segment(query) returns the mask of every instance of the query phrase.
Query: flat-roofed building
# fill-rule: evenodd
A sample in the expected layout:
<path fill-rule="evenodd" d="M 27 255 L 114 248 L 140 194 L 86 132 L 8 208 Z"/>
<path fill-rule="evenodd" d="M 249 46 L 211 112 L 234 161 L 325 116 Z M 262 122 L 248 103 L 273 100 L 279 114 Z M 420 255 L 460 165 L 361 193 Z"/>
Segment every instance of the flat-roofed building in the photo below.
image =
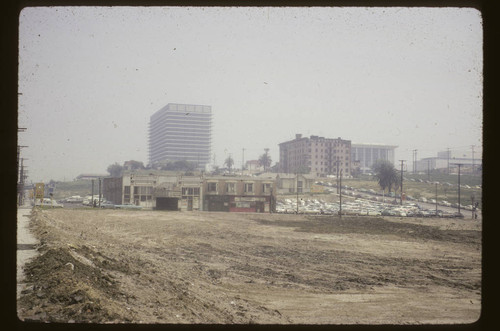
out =
<path fill-rule="evenodd" d="M 197 169 L 204 169 L 206 164 L 210 163 L 211 143 L 212 111 L 211 106 L 201 105 L 178 104 L 170 103 L 156 112 L 150 117 L 149 130 L 149 161 L 151 165 L 164 161 L 177 161 L 184 160 L 196 164 Z"/>
<path fill-rule="evenodd" d="M 217 211 L 240 212 L 274 212 L 277 192 L 275 175 L 258 177 L 248 176 L 218 176 L 186 175 L 181 172 L 150 170 L 138 170 L 136 171 L 126 172 L 119 178 L 105 178 L 104 183 L 104 197 L 116 204 L 132 204 L 147 209 L 181 211 Z"/>
<path fill-rule="evenodd" d="M 362 173 L 370 172 L 373 164 L 378 160 L 385 160 L 391 162 L 393 165 L 395 161 L 395 149 L 398 147 L 394 145 L 380 144 L 374 144 L 353 143 L 351 146 L 352 160 L 359 161 L 359 168 Z"/>
<path fill-rule="evenodd" d="M 203 210 L 211 211 L 248 212 L 271 212 L 275 210 L 276 192 L 276 182 L 274 177 L 227 176 L 211 176 L 204 178 L 203 189 L 204 195 L 203 199 L 204 203 Z"/>

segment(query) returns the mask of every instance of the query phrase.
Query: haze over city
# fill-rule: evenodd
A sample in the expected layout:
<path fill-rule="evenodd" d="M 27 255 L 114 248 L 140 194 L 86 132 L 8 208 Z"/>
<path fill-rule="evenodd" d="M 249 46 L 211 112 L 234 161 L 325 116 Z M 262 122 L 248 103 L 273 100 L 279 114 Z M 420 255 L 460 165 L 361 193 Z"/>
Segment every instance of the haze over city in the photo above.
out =
<path fill-rule="evenodd" d="M 231 153 L 237 167 L 241 167 L 243 147 L 246 160 L 257 159 L 267 147 L 274 163 L 279 161 L 279 143 L 293 139 L 296 133 L 346 139 L 356 143 L 377 143 L 397 145 L 395 160 L 405 159 L 411 163 L 413 149 L 418 149 L 418 158 L 433 156 L 446 149 L 469 152 L 472 144 L 480 154 L 482 143 L 482 17 L 477 10 L 465 8 L 213 8 L 191 7 L 39 7 L 23 9 L 19 18 L 19 126 L 27 129 L 19 134 L 19 143 L 29 171 L 28 181 L 71 180 L 81 173 L 105 173 L 110 164 L 134 159 L 148 164 L 148 124 L 151 115 L 169 103 L 180 103 L 212 106 L 213 111 L 212 152 L 218 165 Z"/>

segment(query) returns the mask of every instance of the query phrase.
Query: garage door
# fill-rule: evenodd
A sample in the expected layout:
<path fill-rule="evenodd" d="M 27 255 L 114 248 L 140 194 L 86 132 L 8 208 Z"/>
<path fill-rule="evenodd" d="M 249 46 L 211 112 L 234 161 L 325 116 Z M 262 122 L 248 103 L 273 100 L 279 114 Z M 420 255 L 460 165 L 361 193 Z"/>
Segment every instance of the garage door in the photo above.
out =
<path fill-rule="evenodd" d="M 170 210 L 177 211 L 178 209 L 178 198 L 173 198 L 160 197 L 156 198 L 156 210 Z"/>

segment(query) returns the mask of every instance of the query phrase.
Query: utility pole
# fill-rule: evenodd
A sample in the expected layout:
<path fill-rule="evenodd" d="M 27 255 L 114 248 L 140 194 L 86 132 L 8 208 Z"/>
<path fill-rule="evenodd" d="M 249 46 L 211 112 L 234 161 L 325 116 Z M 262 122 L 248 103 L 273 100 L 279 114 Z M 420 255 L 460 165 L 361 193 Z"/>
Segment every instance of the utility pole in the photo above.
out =
<path fill-rule="evenodd" d="M 436 201 L 435 203 L 436 215 L 437 217 L 438 205 L 438 184 L 436 181 L 435 186 L 435 201 Z"/>
<path fill-rule="evenodd" d="M 449 176 L 450 172 L 450 162 L 449 164 L 450 158 L 450 148 L 447 148 L 447 171 Z"/>
<path fill-rule="evenodd" d="M 99 184 L 98 182 L 99 186 L 99 209 L 101 206 L 101 178 L 99 178 Z M 131 194 L 132 196 L 133 191 Z"/>
<path fill-rule="evenodd" d="M 472 209 L 472 214 L 471 218 L 474 219 L 475 211 L 476 213 L 476 208 L 474 203 L 475 197 L 473 193 L 471 196 L 471 205 L 473 206 Z"/>
<path fill-rule="evenodd" d="M 272 213 L 274 208 L 273 207 L 274 203 L 273 194 L 273 189 L 271 186 L 270 193 L 270 198 L 269 209 L 269 213 Z"/>
<path fill-rule="evenodd" d="M 460 172 L 462 164 L 458 164 L 458 213 L 460 214 L 461 203 L 460 198 L 460 194 L 461 184 L 460 184 L 461 170 Z"/>
<path fill-rule="evenodd" d="M 244 156 L 245 148 L 243 148 L 242 151 L 242 173 L 244 169 Z"/>
<path fill-rule="evenodd" d="M 298 185 L 298 172 L 296 175 L 296 203 L 297 205 L 296 210 L 297 215 L 299 211 L 299 202 Z"/>
<path fill-rule="evenodd" d="M 406 160 L 399 160 L 401 163 L 401 180 L 400 185 L 401 189 L 400 198 L 400 204 L 402 205 L 403 186 L 403 165 Z"/>
<path fill-rule="evenodd" d="M 340 191 L 339 198 L 339 217 L 341 220 L 342 212 L 342 193 L 341 188 L 342 190 L 341 186 L 342 178 L 342 169 L 340 172 L 340 189 L 339 193 Z"/>
<path fill-rule="evenodd" d="M 92 198 L 91 203 L 91 207 L 93 208 L 95 207 L 94 200 L 94 179 L 92 179 L 92 195 L 91 193 Z"/>
<path fill-rule="evenodd" d="M 413 173 L 416 174 L 417 157 L 417 149 L 414 149 L 413 152 Z"/>
<path fill-rule="evenodd" d="M 335 161 L 336 167 L 336 180 L 337 186 L 336 184 L 337 188 L 337 194 L 339 194 L 339 165 L 340 161 L 338 160 Z"/>
<path fill-rule="evenodd" d="M 21 163 L 19 179 L 19 186 L 18 188 L 19 198 L 18 200 L 19 206 L 22 206 L 24 201 L 24 185 L 25 175 L 23 161 L 25 159 L 21 158 Z"/>
<path fill-rule="evenodd" d="M 428 162 L 428 179 L 430 182 L 430 160 L 428 160 L 427 164 Z"/>
<path fill-rule="evenodd" d="M 415 174 L 415 150 L 412 150 L 412 173 Z"/>
<path fill-rule="evenodd" d="M 16 161 L 17 167 L 16 171 L 17 179 L 17 200 L 19 205 L 22 205 L 24 198 L 24 175 L 25 177 L 24 171 L 23 160 L 22 158 L 20 159 L 21 148 L 24 148 L 29 146 L 25 146 L 17 145 L 17 163 Z M 19 132 L 25 132 L 27 128 L 22 128 L 18 127 L 17 130 Z M 19 162 L 21 159 L 21 168 Z"/>
<path fill-rule="evenodd" d="M 460 163 L 455 164 L 458 166 L 458 214 L 460 214 L 460 207 L 461 209 L 460 200 L 461 196 L 460 195 L 461 190 L 460 192 L 461 187 L 460 183 L 461 171 L 461 166 L 464 164 Z"/>
<path fill-rule="evenodd" d="M 474 156 L 474 145 L 471 145 L 472 151 L 472 174 L 474 174 L 474 167 L 475 163 Z"/>

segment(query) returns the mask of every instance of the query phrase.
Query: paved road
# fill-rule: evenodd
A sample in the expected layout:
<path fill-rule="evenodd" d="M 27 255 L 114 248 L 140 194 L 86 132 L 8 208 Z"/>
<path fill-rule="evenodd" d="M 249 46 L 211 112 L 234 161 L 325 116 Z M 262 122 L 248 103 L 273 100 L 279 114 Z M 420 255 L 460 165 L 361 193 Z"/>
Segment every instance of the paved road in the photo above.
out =
<path fill-rule="evenodd" d="M 458 208 L 452 207 L 448 207 L 440 205 L 438 205 L 438 210 L 441 210 L 445 212 L 454 213 L 458 212 Z M 464 215 L 464 219 L 468 219 L 472 220 L 472 211 L 461 208 L 460 213 Z M 430 203 L 416 202 L 417 203 L 424 208 L 431 210 L 435 210 L 436 207 L 435 204 Z M 477 210 L 477 216 L 478 214 L 477 220 L 482 220 L 482 214 L 481 210 Z"/>
<path fill-rule="evenodd" d="M 24 276 L 23 269 L 25 264 L 32 258 L 38 254 L 36 250 L 34 249 L 34 245 L 38 243 L 34 236 L 30 232 L 28 227 L 29 221 L 29 216 L 31 212 L 31 207 L 19 207 L 17 213 L 17 297 L 20 298 L 20 292 L 24 287 Z"/>

